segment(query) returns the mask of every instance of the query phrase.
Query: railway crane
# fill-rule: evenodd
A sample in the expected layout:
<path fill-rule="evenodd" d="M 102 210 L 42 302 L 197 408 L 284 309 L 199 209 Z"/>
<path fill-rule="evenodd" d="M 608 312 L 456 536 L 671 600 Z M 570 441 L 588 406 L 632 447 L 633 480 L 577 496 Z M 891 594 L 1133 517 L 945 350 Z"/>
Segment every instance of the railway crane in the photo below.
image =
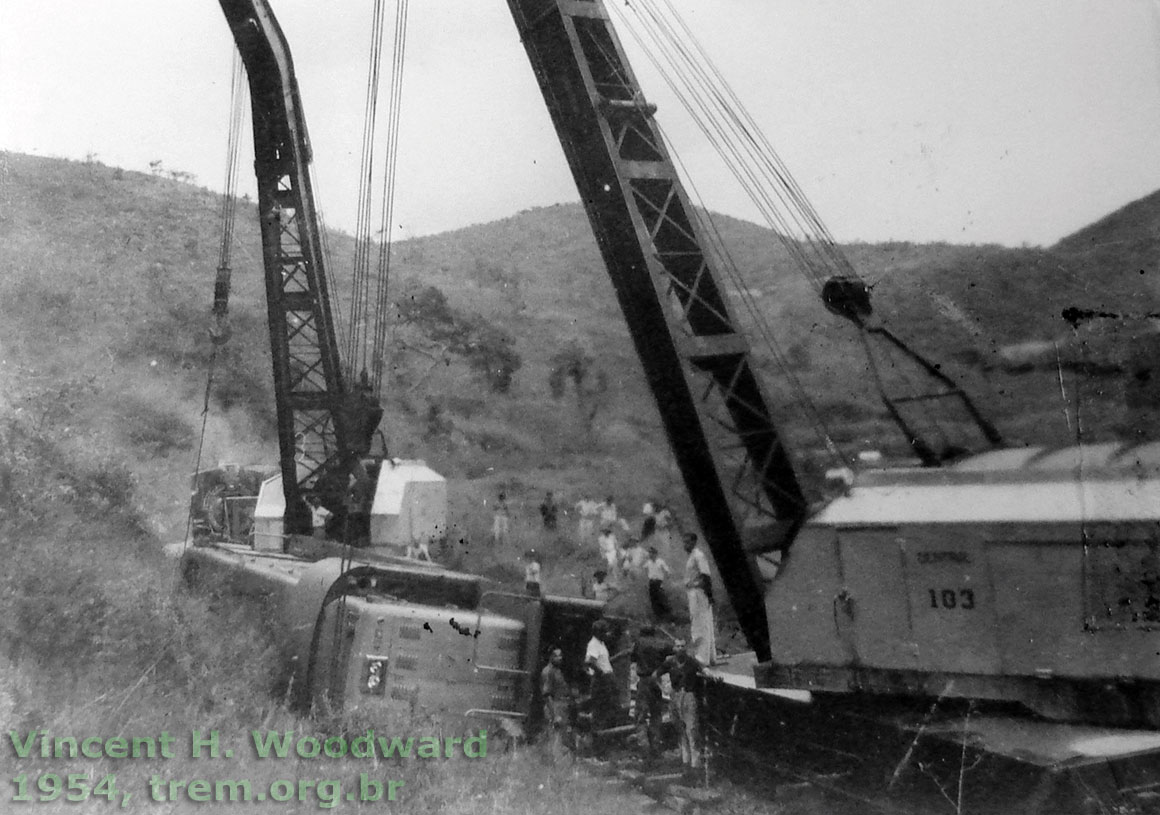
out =
<path fill-rule="evenodd" d="M 1053 718 L 1131 727 L 1160 727 L 1160 445 L 1084 445 L 1061 449 L 1004 447 L 987 432 L 989 449 L 973 455 L 920 455 L 926 465 L 865 472 L 839 497 L 820 508 L 809 506 L 700 224 L 602 0 L 507 0 L 568 162 L 688 493 L 738 621 L 755 655 L 756 686 L 814 692 L 818 699 L 967 699 L 1019 704 Z M 249 73 L 253 101 L 259 196 L 279 421 L 284 530 L 305 531 L 304 495 L 311 490 L 333 501 L 359 473 L 379 413 L 342 378 L 334 352 L 308 169 L 309 147 L 288 49 L 266 0 L 219 0 Z M 419 656 L 421 621 L 472 613 L 471 630 L 500 632 L 495 640 L 473 640 L 472 663 L 487 671 L 455 678 L 480 696 L 472 710 L 511 711 L 512 705 L 488 702 L 491 687 L 508 700 L 541 664 L 540 645 L 556 637 L 565 619 L 591 618 L 584 601 L 514 599 L 487 592 L 476 578 L 375 562 L 307 564 L 276 554 L 210 548 L 191 549 L 198 563 L 226 568 L 245 560 L 291 588 L 282 606 L 296 627 L 295 663 L 348 701 L 373 689 L 416 701 L 425 693 L 414 679 L 437 669 Z M 870 314 L 857 287 L 839 280 L 827 290 L 827 306 L 866 328 Z M 329 644 L 319 634 L 330 623 L 348 633 Z M 465 649 L 457 634 L 438 647 Z M 449 688 L 443 708 L 456 706 Z"/>
<path fill-rule="evenodd" d="M 508 0 L 584 203 L 687 490 L 738 619 L 756 655 L 756 684 L 831 694 L 1015 701 L 1052 717 L 1160 728 L 1160 444 L 1003 449 L 995 429 L 979 421 L 989 449 L 942 465 L 868 471 L 842 496 L 815 512 L 808 507 L 744 337 L 738 331 L 711 254 L 648 104 L 600 0 Z M 863 290 L 839 277 L 822 289 L 828 308 L 879 333 Z M 927 453 L 923 463 L 937 464 L 942 457 Z"/>

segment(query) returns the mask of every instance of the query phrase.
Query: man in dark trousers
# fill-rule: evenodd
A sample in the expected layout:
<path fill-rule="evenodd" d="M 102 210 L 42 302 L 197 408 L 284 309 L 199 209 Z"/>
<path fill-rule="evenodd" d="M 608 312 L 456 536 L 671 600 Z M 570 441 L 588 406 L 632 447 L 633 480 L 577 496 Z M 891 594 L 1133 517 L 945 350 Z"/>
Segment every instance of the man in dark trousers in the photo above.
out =
<path fill-rule="evenodd" d="M 644 565 L 648 581 L 648 590 L 650 603 L 654 618 L 658 621 L 666 621 L 671 615 L 671 609 L 664 588 L 666 578 L 671 574 L 671 570 L 666 562 L 659 557 L 657 548 L 651 545 L 648 550 L 648 557 Z"/>
<path fill-rule="evenodd" d="M 631 659 L 636 671 L 637 681 L 636 685 L 634 718 L 638 728 L 638 737 L 643 745 L 647 746 L 649 758 L 657 758 L 664 747 L 666 726 L 665 701 L 661 683 L 655 672 L 673 652 L 673 639 L 663 632 L 654 628 L 646 627 L 641 630 L 634 641 Z"/>
<path fill-rule="evenodd" d="M 572 690 L 562 670 L 563 654 L 561 648 L 552 648 L 548 663 L 540 674 L 540 691 L 543 704 L 544 725 L 550 748 L 556 754 L 562 749 L 570 718 L 569 710 L 572 698 Z"/>
<path fill-rule="evenodd" d="M 542 519 L 543 528 L 547 531 L 556 531 L 558 524 L 558 514 L 559 508 L 556 502 L 552 491 L 547 491 L 545 498 L 539 508 Z"/>
<path fill-rule="evenodd" d="M 694 776 L 701 766 L 701 738 L 699 718 L 699 707 L 697 695 L 704 668 L 690 652 L 685 641 L 679 640 L 674 643 L 675 652 L 664 660 L 653 675 L 659 680 L 667 674 L 672 687 L 670 709 L 674 720 L 677 724 L 682 763 L 687 774 Z"/>
<path fill-rule="evenodd" d="M 584 666 L 590 678 L 590 701 L 593 726 L 598 730 L 608 727 L 615 718 L 617 699 L 616 688 L 608 645 L 610 634 L 608 623 L 604 620 L 598 620 L 592 624 L 592 635 L 586 648 Z"/>

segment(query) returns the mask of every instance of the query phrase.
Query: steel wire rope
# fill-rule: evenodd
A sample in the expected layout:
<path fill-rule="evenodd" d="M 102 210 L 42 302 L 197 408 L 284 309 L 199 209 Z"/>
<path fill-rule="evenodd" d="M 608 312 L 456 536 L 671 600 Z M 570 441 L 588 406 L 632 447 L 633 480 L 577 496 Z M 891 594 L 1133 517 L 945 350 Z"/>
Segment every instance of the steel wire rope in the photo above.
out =
<path fill-rule="evenodd" d="M 836 274 L 857 280 L 861 279 L 763 133 L 670 2 L 663 0 L 692 47 L 685 46 L 673 25 L 666 22 L 648 0 L 637 0 L 637 4 L 626 4 L 636 15 L 668 60 L 669 70 L 665 69 L 634 29 L 629 28 L 671 88 L 712 143 L 770 224 L 791 256 L 819 290 L 824 278 Z M 801 229 L 805 240 L 827 271 L 823 274 L 776 224 L 785 224 L 786 220 L 766 209 L 770 197 L 745 182 L 753 173 L 734 164 L 742 151 L 765 168 L 766 182 L 776 189 L 786 189 L 798 224 L 805 220 L 813 229 Z M 928 405 L 922 405 L 918 411 L 947 446 L 950 442 L 947 432 Z M 729 144 L 729 155 L 724 154 L 708 131 L 715 128 Z M 884 380 L 871 361 L 880 394 L 885 398 Z M 911 388 L 910 378 L 891 362 L 890 367 Z M 702 119 L 689 101 L 690 95 L 697 100 L 698 108 L 708 117 L 709 123 Z M 725 129 L 713 112 L 714 107 L 731 126 Z M 676 88 L 675 76 L 685 83 L 687 94 Z M 641 13 L 642 5 L 652 22 L 645 21 Z M 867 354 L 872 353 L 870 342 L 863 341 Z M 703 89 L 697 87 L 690 75 L 699 79 Z M 888 347 L 882 352 L 887 359 L 892 356 Z M 857 327 L 864 334 L 868 327 L 859 323 Z M 693 58 L 690 51 L 696 51 L 699 58 Z M 788 196 L 778 195 L 784 204 Z M 748 148 L 738 147 L 738 140 Z"/>
<path fill-rule="evenodd" d="M 670 60 L 671 71 L 666 71 L 659 60 L 635 30 L 629 27 L 652 62 L 665 77 L 669 86 L 754 203 L 798 266 L 820 292 L 824 275 L 817 271 L 814 263 L 803 250 L 800 241 L 788 237 L 796 230 L 781 213 L 755 175 L 751 164 L 743 160 L 738 145 L 707 106 L 700 91 L 695 87 L 680 64 Z M 652 35 L 660 41 L 658 47 L 667 51 L 662 38 L 653 30 Z M 682 77 L 683 89 L 673 81 L 673 73 Z M 799 224 L 796 231 L 800 234 L 807 234 Z M 704 115 L 698 115 L 697 108 L 701 109 Z M 775 185 L 770 185 L 775 191 L 779 188 Z M 787 208 L 792 215 L 792 208 Z"/>
<path fill-rule="evenodd" d="M 389 114 L 387 152 L 380 211 L 379 253 L 377 267 L 376 309 L 372 347 L 372 391 L 377 396 L 381 396 L 384 373 L 387 367 L 384 355 L 388 324 L 388 298 L 393 240 L 393 218 L 396 189 L 396 179 L 404 70 L 405 65 L 409 8 L 409 0 L 398 0 L 396 10 L 390 95 L 388 109 Z"/>
<path fill-rule="evenodd" d="M 229 275 L 237 208 L 236 190 L 239 173 L 239 149 L 244 113 L 245 89 L 243 68 L 240 53 L 234 48 L 232 61 L 228 124 L 226 166 L 222 204 L 219 217 L 220 237 L 218 269 L 219 285 L 215 285 L 213 312 L 215 323 L 211 330 L 211 347 L 207 370 L 198 443 L 191 480 L 195 483 L 201 467 L 219 347 L 228 339 L 224 331 L 228 307 Z M 194 508 L 191 499 L 188 512 L 182 548 L 183 553 L 189 545 L 193 526 Z M 219 290 L 220 283 L 225 285 Z"/>
<path fill-rule="evenodd" d="M 631 87 L 629 80 L 619 69 L 618 64 L 596 39 L 590 40 L 625 87 Z M 725 324 L 731 325 L 732 321 L 727 314 L 723 313 L 714 305 L 705 301 L 690 289 L 689 296 Z M 788 368 L 785 364 L 776 345 L 772 340 L 772 336 L 767 334 L 765 340 L 780 367 L 788 373 Z M 799 497 L 788 493 L 785 489 L 772 482 L 763 481 L 763 483 L 794 503 L 801 505 L 802 501 Z M 823 425 L 822 437 L 824 446 L 831 455 L 835 454 L 836 448 Z M 747 285 L 736 271 L 734 265 L 732 278 L 735 285 L 741 290 L 748 293 Z M 799 400 L 808 405 L 812 405 L 812 401 L 803 389 L 799 387 L 798 394 Z M 659 124 L 654 119 L 653 124 L 661 135 L 663 140 L 664 136 Z M 836 456 L 844 465 L 845 457 L 837 450 Z M 819 416 L 815 410 L 806 409 L 807 415 Z M 788 453 L 788 446 L 782 441 L 782 447 Z M 628 25 L 629 30 L 636 36 L 634 29 Z M 752 304 L 753 299 L 750 293 L 748 301 Z M 695 195 L 700 198 L 699 194 L 693 186 Z M 697 218 L 695 211 L 689 217 Z M 727 253 L 723 253 L 723 257 L 729 257 Z M 751 304 L 750 309 L 752 314 L 754 309 Z M 670 146 L 669 152 L 675 155 Z M 791 385 L 795 380 L 791 377 Z M 681 163 L 677 157 L 677 163 Z"/>
<path fill-rule="evenodd" d="M 743 121 L 737 122 L 735 126 L 751 140 L 755 134 L 760 141 L 757 151 L 761 158 L 777 168 L 777 177 L 791 187 L 801 209 L 815 226 L 818 237 L 814 244 L 831 259 L 834 273 L 857 280 L 861 279 L 798 185 L 796 179 L 784 164 L 760 128 L 681 17 L 670 0 L 663 0 L 672 17 L 685 33 L 687 39 L 699 55 L 699 59 L 690 59 L 689 64 L 693 70 L 702 72 L 701 65 L 708 66 L 717 82 L 708 84 L 726 93 L 733 104 L 722 104 L 722 110 L 730 117 L 740 116 Z M 945 449 L 951 446 L 950 436 L 930 404 L 921 404 L 917 413 L 941 440 Z M 890 367 L 912 393 L 917 393 L 910 376 L 899 366 L 893 363 L 894 350 L 889 343 L 880 343 L 883 347 L 882 355 L 890 363 Z M 872 345 L 867 341 L 865 345 L 867 354 L 872 353 Z M 867 332 L 867 326 L 858 324 L 859 331 Z M 954 384 L 955 391 L 962 395 L 961 389 Z M 879 392 L 885 398 L 885 389 Z M 642 0 L 647 4 L 653 0 Z"/>
<path fill-rule="evenodd" d="M 350 305 L 350 333 L 347 341 L 346 370 L 348 387 L 356 381 L 358 369 L 366 368 L 366 313 L 369 296 L 370 225 L 372 213 L 372 184 L 374 165 L 383 27 L 385 17 L 383 0 L 375 0 L 372 17 L 361 149 L 355 242 Z M 341 632 L 347 608 L 347 593 L 344 588 L 338 599 L 331 638 L 331 675 L 335 674 L 340 652 Z M 346 574 L 353 561 L 349 512 L 349 505 L 343 519 L 343 547 L 340 558 L 339 574 Z"/>
<path fill-rule="evenodd" d="M 770 169 L 781 183 L 785 184 L 801 212 L 812 225 L 824 253 L 830 256 L 834 266 L 856 276 L 855 271 L 782 159 L 713 61 L 678 12 L 670 0 L 663 0 L 677 26 L 684 32 L 686 39 L 698 58 L 689 60 L 689 64 L 705 76 L 708 86 L 716 92 L 724 94 L 728 99 L 719 99 L 721 110 L 733 120 L 735 128 L 752 143 L 754 152 L 769 164 Z"/>
<path fill-rule="evenodd" d="M 694 291 L 682 285 L 682 289 L 686 290 L 690 299 L 703 307 L 706 312 L 708 312 L 727 325 L 732 327 L 732 321 L 727 313 L 720 311 L 715 304 L 712 304 L 702 298 Z M 617 76 L 626 88 L 631 87 L 632 83 L 629 80 L 619 69 L 617 62 L 598 40 L 593 37 L 589 39 L 595 47 L 600 53 L 606 63 Z M 792 502 L 802 505 L 802 501 L 798 496 L 789 494 L 784 488 L 777 485 L 773 482 L 769 481 L 768 486 L 774 489 L 776 492 L 781 494 Z M 712 420 L 724 424 L 724 428 L 729 426 L 715 416 Z M 653 121 L 654 126 L 660 131 L 660 127 L 657 122 Z M 669 275 L 670 282 L 674 278 Z M 783 449 L 788 450 L 783 443 Z"/>
<path fill-rule="evenodd" d="M 808 247 L 811 243 L 810 231 L 797 214 L 799 209 L 785 192 L 786 184 L 771 183 L 769 178 L 762 180 L 756 170 L 762 166 L 759 157 L 745 147 L 745 140 L 739 138 L 735 128 L 729 127 L 729 117 L 721 115 L 722 102 L 704 76 L 698 77 L 698 67 L 684 46 L 662 25 L 654 18 L 644 18 L 637 12 L 638 20 L 668 65 L 667 71 L 661 60 L 635 30 L 631 29 L 645 53 L 665 78 L 666 82 L 775 232 L 789 254 L 796 259 L 800 270 L 814 281 L 815 288 L 821 288 L 824 273 L 817 270 L 815 261 L 803 250 L 802 241 Z M 770 189 L 781 202 L 780 208 L 770 194 Z"/>
<path fill-rule="evenodd" d="M 795 402 L 808 416 L 828 453 L 841 464 L 846 465 L 852 461 L 836 442 L 816 403 L 790 365 L 765 316 L 758 306 L 751 290 L 741 274 L 718 227 L 716 220 L 706 206 L 700 192 L 695 183 L 689 180 L 688 184 L 699 204 L 691 213 L 709 237 L 711 249 L 717 254 L 728 277 L 734 284 L 735 290 L 745 307 L 778 368 L 790 383 Z M 686 180 L 690 177 L 678 153 L 670 147 L 670 151 Z"/>
<path fill-rule="evenodd" d="M 221 232 L 221 241 L 219 251 L 219 268 L 229 269 L 231 265 L 233 236 L 236 222 L 237 199 L 236 192 L 240 163 L 239 159 L 241 130 L 244 117 L 244 74 L 240 55 L 235 48 L 233 58 L 231 75 L 230 110 L 228 128 L 226 174 L 220 218 Z"/>
<path fill-rule="evenodd" d="M 754 202 L 791 256 L 797 259 L 799 268 L 820 290 L 825 278 L 836 270 L 849 268 L 827 251 L 825 238 L 819 236 L 820 220 L 810 214 L 809 202 L 804 202 L 788 171 L 775 155 L 771 158 L 763 152 L 752 137 L 752 129 L 740 123 L 732 105 L 722 95 L 718 86 L 726 84 L 723 78 L 713 79 L 680 38 L 674 27 L 666 22 L 656 10 L 645 4 L 646 19 L 635 6 L 636 14 L 671 67 L 669 71 L 660 68 L 666 80 L 703 132 L 715 131 L 719 136 L 710 139 L 727 165 Z M 658 58 L 642 43 L 651 59 L 660 67 Z M 679 78 L 684 88 L 683 92 L 676 89 L 674 76 Z M 782 203 L 778 208 L 773 196 Z"/>
<path fill-rule="evenodd" d="M 350 331 L 347 358 L 349 380 L 353 382 L 359 368 L 366 368 L 366 321 L 370 282 L 369 275 L 372 208 L 372 190 L 377 128 L 377 115 L 384 18 L 384 0 L 375 0 L 371 28 L 371 41 L 369 50 L 360 159 L 354 258 L 350 310 Z"/>
<path fill-rule="evenodd" d="M 695 182 L 687 180 L 701 211 L 694 208 L 690 214 L 702 227 L 710 239 L 711 247 L 720 259 L 728 277 L 758 330 L 762 339 L 774 358 L 775 363 L 790 383 L 795 403 L 804 411 L 829 454 L 841 464 L 849 464 L 849 458 L 835 441 L 815 402 L 809 395 L 796 373 L 792 370 L 763 313 L 758 307 L 751 290 L 741 274 Z M 686 179 L 692 179 L 686 167 L 659 123 L 654 120 L 654 125 L 668 144 L 670 153 Z M 656 67 L 661 68 L 647 49 L 633 25 L 625 26 L 646 52 Z"/>
<path fill-rule="evenodd" d="M 707 313 L 726 325 L 732 325 L 728 314 L 721 310 L 714 304 L 703 299 L 691 288 L 678 281 L 674 281 L 687 293 L 688 297 L 704 308 Z M 620 75 L 620 80 L 627 88 L 631 84 L 625 76 L 620 72 L 611 56 L 597 40 L 593 39 L 591 41 L 605 59 L 609 66 Z M 660 217 L 664 216 L 663 210 L 650 202 L 650 206 Z M 686 234 L 682 228 L 673 222 L 673 226 L 691 239 L 693 237 Z M 674 280 L 671 274 L 669 280 Z"/>

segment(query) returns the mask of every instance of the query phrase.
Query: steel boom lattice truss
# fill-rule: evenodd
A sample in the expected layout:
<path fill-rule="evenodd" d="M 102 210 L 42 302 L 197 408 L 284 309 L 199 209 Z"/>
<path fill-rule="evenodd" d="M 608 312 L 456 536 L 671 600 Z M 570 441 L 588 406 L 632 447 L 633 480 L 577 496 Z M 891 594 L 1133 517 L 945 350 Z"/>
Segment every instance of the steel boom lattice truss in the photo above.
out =
<path fill-rule="evenodd" d="M 309 175 L 310 148 L 290 52 L 284 35 L 264 0 L 219 0 L 247 71 L 252 101 L 256 172 L 276 398 L 281 471 L 286 501 L 285 532 L 310 532 L 310 515 L 303 498 L 315 491 L 330 505 L 342 504 L 353 459 L 367 450 L 373 430 L 366 417 L 375 414 L 364 393 L 348 394 L 342 373 L 325 274 L 320 228 Z"/>
<path fill-rule="evenodd" d="M 689 494 L 740 623 L 759 659 L 768 659 L 769 637 L 763 603 L 763 584 L 754 558 L 759 552 L 785 548 L 805 514 L 805 500 L 752 365 L 749 344 L 737 330 L 689 202 L 653 117 L 656 108 L 646 104 L 601 0 L 508 0 L 572 171 Z M 742 533 L 754 520 L 765 520 L 763 536 Z"/>

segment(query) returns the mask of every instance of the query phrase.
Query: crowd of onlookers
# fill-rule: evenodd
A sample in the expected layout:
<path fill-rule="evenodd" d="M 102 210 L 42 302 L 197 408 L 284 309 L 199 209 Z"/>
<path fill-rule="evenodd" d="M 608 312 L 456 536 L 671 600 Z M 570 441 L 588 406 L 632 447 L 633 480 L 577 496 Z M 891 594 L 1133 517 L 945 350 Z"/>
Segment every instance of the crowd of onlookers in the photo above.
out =
<path fill-rule="evenodd" d="M 625 518 L 611 494 L 600 501 L 586 493 L 572 504 L 562 503 L 553 491 L 546 491 L 538 507 L 537 531 L 557 539 L 564 537 L 582 550 L 590 547 L 590 558 L 598 565 L 588 580 L 582 580 L 581 593 L 589 598 L 606 604 L 639 583 L 645 583 L 652 622 L 683 630 L 668 637 L 677 637 L 667 658 L 640 662 L 641 712 L 651 704 L 654 719 L 659 721 L 659 705 L 668 705 L 679 732 L 682 758 L 687 768 L 697 768 L 699 748 L 694 678 L 703 667 L 715 665 L 720 656 L 716 650 L 713 593 L 708 559 L 701 547 L 697 533 L 685 530 L 670 508 L 655 500 L 644 503 L 638 518 Z M 588 704 L 596 717 L 613 709 L 612 667 L 608 655 L 608 626 L 602 621 L 596 622 L 582 662 L 588 678 Z M 559 735 L 567 701 L 573 697 L 561 671 L 563 652 L 554 648 L 540 678 L 545 720 L 550 732 Z M 492 508 L 492 542 L 500 547 L 511 543 L 513 511 L 504 492 L 500 492 Z M 539 596 L 545 575 L 543 561 L 537 549 L 529 549 L 523 557 L 526 592 Z M 684 629 L 684 615 L 675 612 L 668 589 L 677 583 L 688 601 L 688 629 Z M 672 567 L 666 558 L 679 557 L 678 543 L 684 552 L 683 572 Z M 664 680 L 663 703 L 660 687 Z"/>
<path fill-rule="evenodd" d="M 659 501 L 648 501 L 643 505 L 639 519 L 633 523 L 623 516 L 611 494 L 599 502 L 586 493 L 569 508 L 562 505 L 553 491 L 547 491 L 538 507 L 542 531 L 549 533 L 566 533 L 561 524 L 571 514 L 576 522 L 575 542 L 579 547 L 593 546 L 601 564 L 581 586 L 582 595 L 601 602 L 611 602 L 631 581 L 646 581 L 651 614 L 656 622 L 675 622 L 675 616 L 667 588 L 674 579 L 684 577 L 682 585 L 689 607 L 691 649 L 702 664 L 711 666 L 716 658 L 713 590 L 708 561 L 696 533 L 685 531 L 670 509 Z M 492 539 L 495 544 L 504 545 L 510 541 L 512 512 L 504 492 L 500 492 L 493 508 Z M 534 548 L 523 555 L 526 590 L 539 595 L 543 578 L 543 562 L 538 552 Z M 664 553 L 672 553 L 676 540 L 681 542 L 685 557 L 683 573 L 677 573 L 664 557 Z"/>

